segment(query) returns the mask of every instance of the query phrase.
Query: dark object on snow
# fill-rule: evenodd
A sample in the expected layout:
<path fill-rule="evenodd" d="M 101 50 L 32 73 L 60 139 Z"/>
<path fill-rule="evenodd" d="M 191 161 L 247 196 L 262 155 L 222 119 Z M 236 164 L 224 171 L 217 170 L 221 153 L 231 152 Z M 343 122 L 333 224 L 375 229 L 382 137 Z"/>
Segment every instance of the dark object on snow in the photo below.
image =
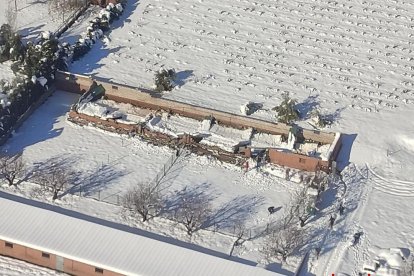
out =
<path fill-rule="evenodd" d="M 300 223 L 300 227 L 304 227 L 306 223 L 306 218 L 299 217 Z"/>
<path fill-rule="evenodd" d="M 339 213 L 341 216 L 344 214 L 345 207 L 344 207 L 342 202 L 341 201 L 339 208 L 338 207 Z"/>
<path fill-rule="evenodd" d="M 322 248 L 319 247 L 315 248 L 316 255 L 316 259 L 318 259 L 321 251 L 321 249 Z"/>
<path fill-rule="evenodd" d="M 331 215 L 329 221 L 329 225 L 331 229 L 332 229 L 336 219 L 336 217 Z"/>
<path fill-rule="evenodd" d="M 161 69 L 160 71 L 155 74 L 155 83 L 156 89 L 155 89 L 157 92 L 170 91 L 174 88 L 174 80 L 176 76 L 175 70 L 174 69 L 164 70 L 166 69 Z"/>
<path fill-rule="evenodd" d="M 268 212 L 271 214 L 275 213 L 276 211 L 275 207 L 273 206 L 272 206 L 268 208 Z"/>
<path fill-rule="evenodd" d="M 363 232 L 358 232 L 354 234 L 353 237 L 354 239 L 352 245 L 354 246 L 358 243 L 359 243 L 360 238 L 363 234 Z"/>

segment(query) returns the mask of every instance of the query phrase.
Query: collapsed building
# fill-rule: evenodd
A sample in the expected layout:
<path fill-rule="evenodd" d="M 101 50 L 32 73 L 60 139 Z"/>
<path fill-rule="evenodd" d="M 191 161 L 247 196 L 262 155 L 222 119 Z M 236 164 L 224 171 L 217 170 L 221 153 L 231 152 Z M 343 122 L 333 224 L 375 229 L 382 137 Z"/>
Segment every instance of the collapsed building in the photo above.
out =
<path fill-rule="evenodd" d="M 136 88 L 92 79 L 87 76 L 78 75 L 59 71 L 56 75 L 56 89 L 82 94 L 79 100 L 73 107 L 69 115 L 69 119 L 77 123 L 85 124 L 90 123 L 122 133 L 130 133 L 145 136 L 149 139 L 162 140 L 172 146 L 184 145 L 195 148 L 200 153 L 211 154 L 224 161 L 234 161 L 241 164 L 246 158 L 250 158 L 292 168 L 311 172 L 322 171 L 329 173 L 336 169 L 336 161 L 341 145 L 341 134 L 316 130 L 310 130 L 299 127 L 242 116 L 167 99 L 160 98 L 158 93 L 149 90 Z M 135 110 L 120 110 L 119 104 L 131 104 Z"/>

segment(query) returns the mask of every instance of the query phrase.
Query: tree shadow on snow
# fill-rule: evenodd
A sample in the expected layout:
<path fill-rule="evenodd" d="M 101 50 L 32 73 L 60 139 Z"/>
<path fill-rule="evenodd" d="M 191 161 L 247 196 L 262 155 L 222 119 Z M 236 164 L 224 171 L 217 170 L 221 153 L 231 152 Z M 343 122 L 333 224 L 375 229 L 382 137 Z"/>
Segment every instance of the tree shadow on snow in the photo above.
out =
<path fill-rule="evenodd" d="M 124 170 L 117 170 L 114 166 L 107 164 L 103 164 L 103 165 L 95 169 L 91 172 L 77 172 L 72 175 L 72 180 L 73 186 L 66 191 L 61 195 L 63 196 L 66 194 L 76 194 L 80 193 L 84 196 L 90 196 L 99 192 L 103 190 L 111 184 L 115 180 L 130 173 Z"/>
<path fill-rule="evenodd" d="M 184 154 L 186 155 L 181 155 L 177 158 L 172 166 L 161 179 L 159 183 L 160 183 L 161 190 L 168 188 L 167 185 L 169 183 L 173 183 L 178 177 L 183 169 L 186 165 L 187 164 L 185 158 L 190 154 Z"/>
<path fill-rule="evenodd" d="M 217 209 L 213 211 L 212 215 L 208 219 L 204 224 L 203 227 L 204 228 L 215 226 L 215 229 L 224 230 L 233 230 L 236 225 L 242 223 L 246 220 L 248 216 L 253 216 L 257 214 L 257 209 L 261 207 L 264 203 L 264 199 L 262 196 L 252 195 L 242 195 L 244 196 L 239 196 L 224 204 Z"/>
<path fill-rule="evenodd" d="M 32 26 L 21 29 L 18 30 L 18 32 L 22 37 L 24 42 L 32 38 L 35 38 L 39 36 L 42 31 L 42 29 L 45 25 L 46 24 L 41 24 L 34 27 Z"/>
<path fill-rule="evenodd" d="M 140 0 L 136 0 L 134 1 L 126 1 L 126 5 L 123 13 L 119 19 L 112 22 L 111 25 L 111 29 L 123 28 L 125 24 L 125 23 L 129 23 L 132 21 L 128 18 L 132 15 L 139 5 Z"/>
<path fill-rule="evenodd" d="M 191 199 L 198 198 L 206 204 L 210 204 L 215 198 L 210 194 L 206 192 L 211 188 L 211 184 L 205 182 L 203 183 L 197 184 L 189 186 L 186 186 L 180 190 L 176 190 L 165 197 L 163 211 L 162 209 L 161 213 L 171 214 L 169 215 L 174 214 L 180 207 L 182 202 L 188 200 L 186 199 Z"/>
<path fill-rule="evenodd" d="M 175 76 L 174 82 L 180 87 L 184 85 L 186 80 L 190 77 L 193 76 L 193 70 L 186 70 L 178 72 L 177 72 Z"/>
<path fill-rule="evenodd" d="M 248 260 L 233 256 L 231 257 L 227 254 L 186 242 L 143 230 L 118 223 L 109 221 L 70 210 L 57 206 L 17 196 L 0 191 L 0 197 L 27 205 L 29 205 L 33 208 L 38 208 L 51 211 L 63 215 L 97 224 L 133 234 L 143 236 L 155 240 L 182 247 L 191 250 L 217 257 L 245 264 L 245 265 L 256 266 L 258 263 Z"/>
<path fill-rule="evenodd" d="M 73 154 L 69 156 L 60 156 L 60 155 L 52 157 L 43 161 L 34 162 L 32 166 L 27 169 L 23 178 L 19 180 L 17 184 L 19 184 L 25 181 L 31 181 L 36 183 L 36 178 L 39 173 L 43 173 L 47 174 L 54 168 L 58 167 L 66 169 L 70 171 L 70 170 L 76 162 L 77 158 L 76 154 Z"/>
<path fill-rule="evenodd" d="M 311 111 L 316 108 L 320 106 L 319 105 L 318 95 L 312 95 L 307 98 L 301 103 L 298 103 L 295 107 L 298 112 L 299 112 L 300 116 L 300 118 L 304 119 L 308 119 L 310 116 Z"/>
<path fill-rule="evenodd" d="M 71 67 L 71 71 L 81 74 L 89 74 L 105 65 L 104 63 L 100 63 L 101 60 L 106 57 L 121 50 L 125 46 L 120 46 L 112 48 L 108 48 L 103 42 L 98 40 L 94 45 L 91 51 L 83 57 L 76 61 L 74 61 Z M 90 75 L 94 77 L 94 74 Z"/>

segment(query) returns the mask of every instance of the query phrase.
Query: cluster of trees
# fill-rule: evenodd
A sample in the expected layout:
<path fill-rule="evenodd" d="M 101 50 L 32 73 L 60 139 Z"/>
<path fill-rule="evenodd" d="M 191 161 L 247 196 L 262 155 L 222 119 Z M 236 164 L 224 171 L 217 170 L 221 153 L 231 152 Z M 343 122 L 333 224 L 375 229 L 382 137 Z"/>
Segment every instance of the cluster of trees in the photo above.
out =
<path fill-rule="evenodd" d="M 70 45 L 66 43 L 59 44 L 58 40 L 51 32 L 45 32 L 35 41 L 29 41 L 25 46 L 22 42 L 20 35 L 14 31 L 11 25 L 5 24 L 0 27 L 0 63 L 9 60 L 14 62 L 11 67 L 15 75 L 14 81 L 2 84 L 0 93 L 6 94 L 7 101 L 2 101 L 0 105 L 0 120 L 2 124 L 2 128 L 0 128 L 0 136 L 5 135 L 23 113 L 24 114 L 30 105 L 46 92 L 48 88 L 47 84 L 53 81 L 56 70 L 67 70 L 69 63 L 73 60 L 77 60 L 89 51 L 96 40 L 102 37 L 104 31 L 107 31 L 111 22 L 116 19 L 122 14 L 125 3 L 123 2 L 116 5 L 110 4 L 90 23 L 85 37 L 80 39 L 75 45 Z"/>
<path fill-rule="evenodd" d="M 189 196 L 185 194 L 181 194 L 177 200 L 178 204 L 169 218 L 173 219 L 182 225 L 190 236 L 202 227 L 212 215 L 212 208 L 209 197 L 202 193 L 201 193 L 199 194 Z M 151 218 L 159 216 L 164 206 L 164 196 L 162 195 L 158 185 L 152 185 L 148 183 L 139 183 L 137 186 L 131 189 L 125 194 L 123 204 L 125 211 L 129 212 L 134 216 L 138 216 L 144 222 Z"/>
<path fill-rule="evenodd" d="M 291 98 L 289 92 L 287 92 L 282 95 L 283 99 L 281 103 L 277 106 L 272 109 L 277 112 L 278 117 L 278 121 L 287 124 L 291 124 L 300 119 L 301 115 L 297 107 L 298 103 L 296 99 Z M 316 107 L 310 111 L 310 117 L 316 126 L 322 128 L 332 124 L 333 120 L 329 118 L 329 116 L 321 114 L 320 110 Z"/>
<path fill-rule="evenodd" d="M 92 46 L 96 41 L 102 37 L 104 32 L 108 31 L 112 22 L 118 19 L 122 15 L 125 4 L 125 2 L 122 2 L 115 5 L 111 3 L 104 9 L 99 13 L 99 15 L 92 20 L 87 28 L 87 31 L 85 37 L 80 39 L 73 45 L 72 54 L 72 60 L 76 61 L 82 57 L 91 50 Z"/>
<path fill-rule="evenodd" d="M 50 164 L 45 164 L 36 170 L 33 174 L 33 179 L 35 183 L 39 184 L 40 189 L 44 192 L 51 192 L 53 200 L 57 199 L 62 192 L 66 189 L 71 182 L 70 174 L 71 174 L 70 170 L 61 163 L 52 163 Z M 0 178 L 8 183 L 9 186 L 16 186 L 21 182 L 17 180 L 26 176 L 26 166 L 21 153 L 13 155 L 8 155 L 4 154 L 0 156 Z"/>
<path fill-rule="evenodd" d="M 272 260 L 273 258 L 277 258 L 285 262 L 289 256 L 306 244 L 307 240 L 307 235 L 306 222 L 310 217 L 314 211 L 314 203 L 313 198 L 308 195 L 308 186 L 304 186 L 302 189 L 295 193 L 295 194 L 282 218 L 274 224 L 267 230 L 268 234 L 266 238 L 265 245 L 262 250 L 267 260 Z"/>

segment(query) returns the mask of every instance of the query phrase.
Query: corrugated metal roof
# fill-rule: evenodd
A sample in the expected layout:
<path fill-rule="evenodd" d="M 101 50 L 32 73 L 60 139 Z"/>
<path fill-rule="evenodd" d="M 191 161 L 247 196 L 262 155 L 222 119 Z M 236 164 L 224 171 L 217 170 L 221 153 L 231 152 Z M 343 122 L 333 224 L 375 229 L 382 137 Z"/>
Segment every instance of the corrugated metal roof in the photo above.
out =
<path fill-rule="evenodd" d="M 228 276 L 257 275 L 281 275 L 264 269 L 228 260 L 140 235 L 113 228 L 57 212 L 60 208 L 10 195 L 0 192 L 0 238 L 37 249 L 127 275 L 197 275 L 201 276 L 208 275 L 224 275 Z"/>

